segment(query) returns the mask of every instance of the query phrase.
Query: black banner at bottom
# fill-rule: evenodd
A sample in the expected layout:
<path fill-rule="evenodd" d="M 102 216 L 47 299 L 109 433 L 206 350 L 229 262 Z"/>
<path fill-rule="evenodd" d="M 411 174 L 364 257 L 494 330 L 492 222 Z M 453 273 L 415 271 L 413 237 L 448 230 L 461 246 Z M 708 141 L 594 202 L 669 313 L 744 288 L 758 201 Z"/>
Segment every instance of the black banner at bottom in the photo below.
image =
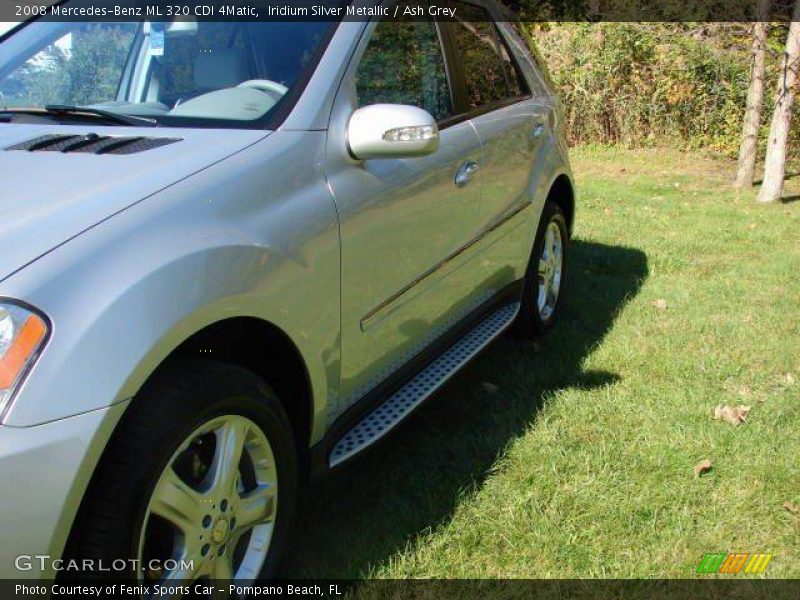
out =
<path fill-rule="evenodd" d="M 304 599 L 309 598 L 355 600 L 447 599 L 460 600 L 482 599 L 613 600 L 643 599 L 668 600 L 800 600 L 800 580 L 771 580 L 700 578 L 689 580 L 524 580 L 520 579 L 462 580 L 305 580 L 244 583 L 232 581 L 200 581 L 189 584 L 156 585 L 119 581 L 97 582 L 0 580 L 0 598 L 77 598 L 131 599 L 152 598 L 281 598 Z"/>

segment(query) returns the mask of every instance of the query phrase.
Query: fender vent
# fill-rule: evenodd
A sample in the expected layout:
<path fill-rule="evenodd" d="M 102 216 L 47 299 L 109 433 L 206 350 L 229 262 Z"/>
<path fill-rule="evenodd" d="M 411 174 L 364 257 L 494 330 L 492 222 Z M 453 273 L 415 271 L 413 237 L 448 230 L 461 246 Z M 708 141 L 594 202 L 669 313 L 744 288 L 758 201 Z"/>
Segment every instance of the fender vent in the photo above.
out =
<path fill-rule="evenodd" d="M 142 152 L 181 141 L 179 138 L 104 136 L 93 133 L 82 135 L 66 135 L 52 134 L 38 137 L 7 148 L 6 151 L 26 151 L 30 152 L 41 151 L 68 153 L 89 153 L 98 155 L 105 154 L 113 154 L 124 155 Z"/>

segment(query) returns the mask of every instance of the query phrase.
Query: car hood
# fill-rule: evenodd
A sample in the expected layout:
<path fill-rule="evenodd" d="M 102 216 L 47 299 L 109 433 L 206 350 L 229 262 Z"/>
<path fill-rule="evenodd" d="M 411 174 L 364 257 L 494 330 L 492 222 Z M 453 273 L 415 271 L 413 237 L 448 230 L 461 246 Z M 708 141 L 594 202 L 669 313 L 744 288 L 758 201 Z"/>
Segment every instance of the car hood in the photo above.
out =
<path fill-rule="evenodd" d="M 73 237 L 141 200 L 229 156 L 267 136 L 269 132 L 233 129 L 195 129 L 116 127 L 61 125 L 0 124 L 0 280 Z M 98 154 L 83 152 L 8 150 L 8 148 L 47 135 L 89 134 L 112 136 L 159 138 L 178 138 L 177 142 L 128 154 Z"/>

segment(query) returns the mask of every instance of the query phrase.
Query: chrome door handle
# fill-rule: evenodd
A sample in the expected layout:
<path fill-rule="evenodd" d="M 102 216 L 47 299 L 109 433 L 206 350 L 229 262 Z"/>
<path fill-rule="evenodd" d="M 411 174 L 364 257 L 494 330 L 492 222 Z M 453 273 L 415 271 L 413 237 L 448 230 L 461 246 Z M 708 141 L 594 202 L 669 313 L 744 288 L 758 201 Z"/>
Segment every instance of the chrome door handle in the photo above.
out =
<path fill-rule="evenodd" d="M 481 166 L 476 162 L 467 159 L 458 169 L 455 176 L 455 185 L 458 187 L 463 187 L 468 184 L 479 170 Z"/>
<path fill-rule="evenodd" d="M 542 137 L 546 130 L 546 127 L 544 123 L 537 123 L 532 130 L 532 137 L 535 139 Z"/>

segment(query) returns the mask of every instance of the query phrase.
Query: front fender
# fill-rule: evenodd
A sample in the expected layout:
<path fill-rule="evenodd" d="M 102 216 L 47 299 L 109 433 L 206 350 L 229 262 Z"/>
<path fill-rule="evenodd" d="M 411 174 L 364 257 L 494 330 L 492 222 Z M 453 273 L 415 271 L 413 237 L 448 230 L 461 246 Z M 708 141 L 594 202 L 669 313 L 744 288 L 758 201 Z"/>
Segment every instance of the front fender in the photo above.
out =
<path fill-rule="evenodd" d="M 311 380 L 315 417 L 324 414 L 330 395 L 338 392 L 339 296 L 339 251 L 335 209 L 317 159 L 324 134 L 289 132 L 272 135 L 261 143 L 178 184 L 99 225 L 2 283 L 0 293 L 26 301 L 44 311 L 55 325 L 50 340 L 16 398 L 4 424 L 11 426 L 31 426 L 108 406 L 129 399 L 170 352 L 198 330 L 223 319 L 242 316 L 265 319 L 283 330 L 302 354 Z M 320 437 L 325 418 L 316 418 L 311 441 Z M 270 153 L 270 140 L 281 138 L 281 152 Z M 292 174 L 288 176 L 267 178 L 269 173 Z"/>

